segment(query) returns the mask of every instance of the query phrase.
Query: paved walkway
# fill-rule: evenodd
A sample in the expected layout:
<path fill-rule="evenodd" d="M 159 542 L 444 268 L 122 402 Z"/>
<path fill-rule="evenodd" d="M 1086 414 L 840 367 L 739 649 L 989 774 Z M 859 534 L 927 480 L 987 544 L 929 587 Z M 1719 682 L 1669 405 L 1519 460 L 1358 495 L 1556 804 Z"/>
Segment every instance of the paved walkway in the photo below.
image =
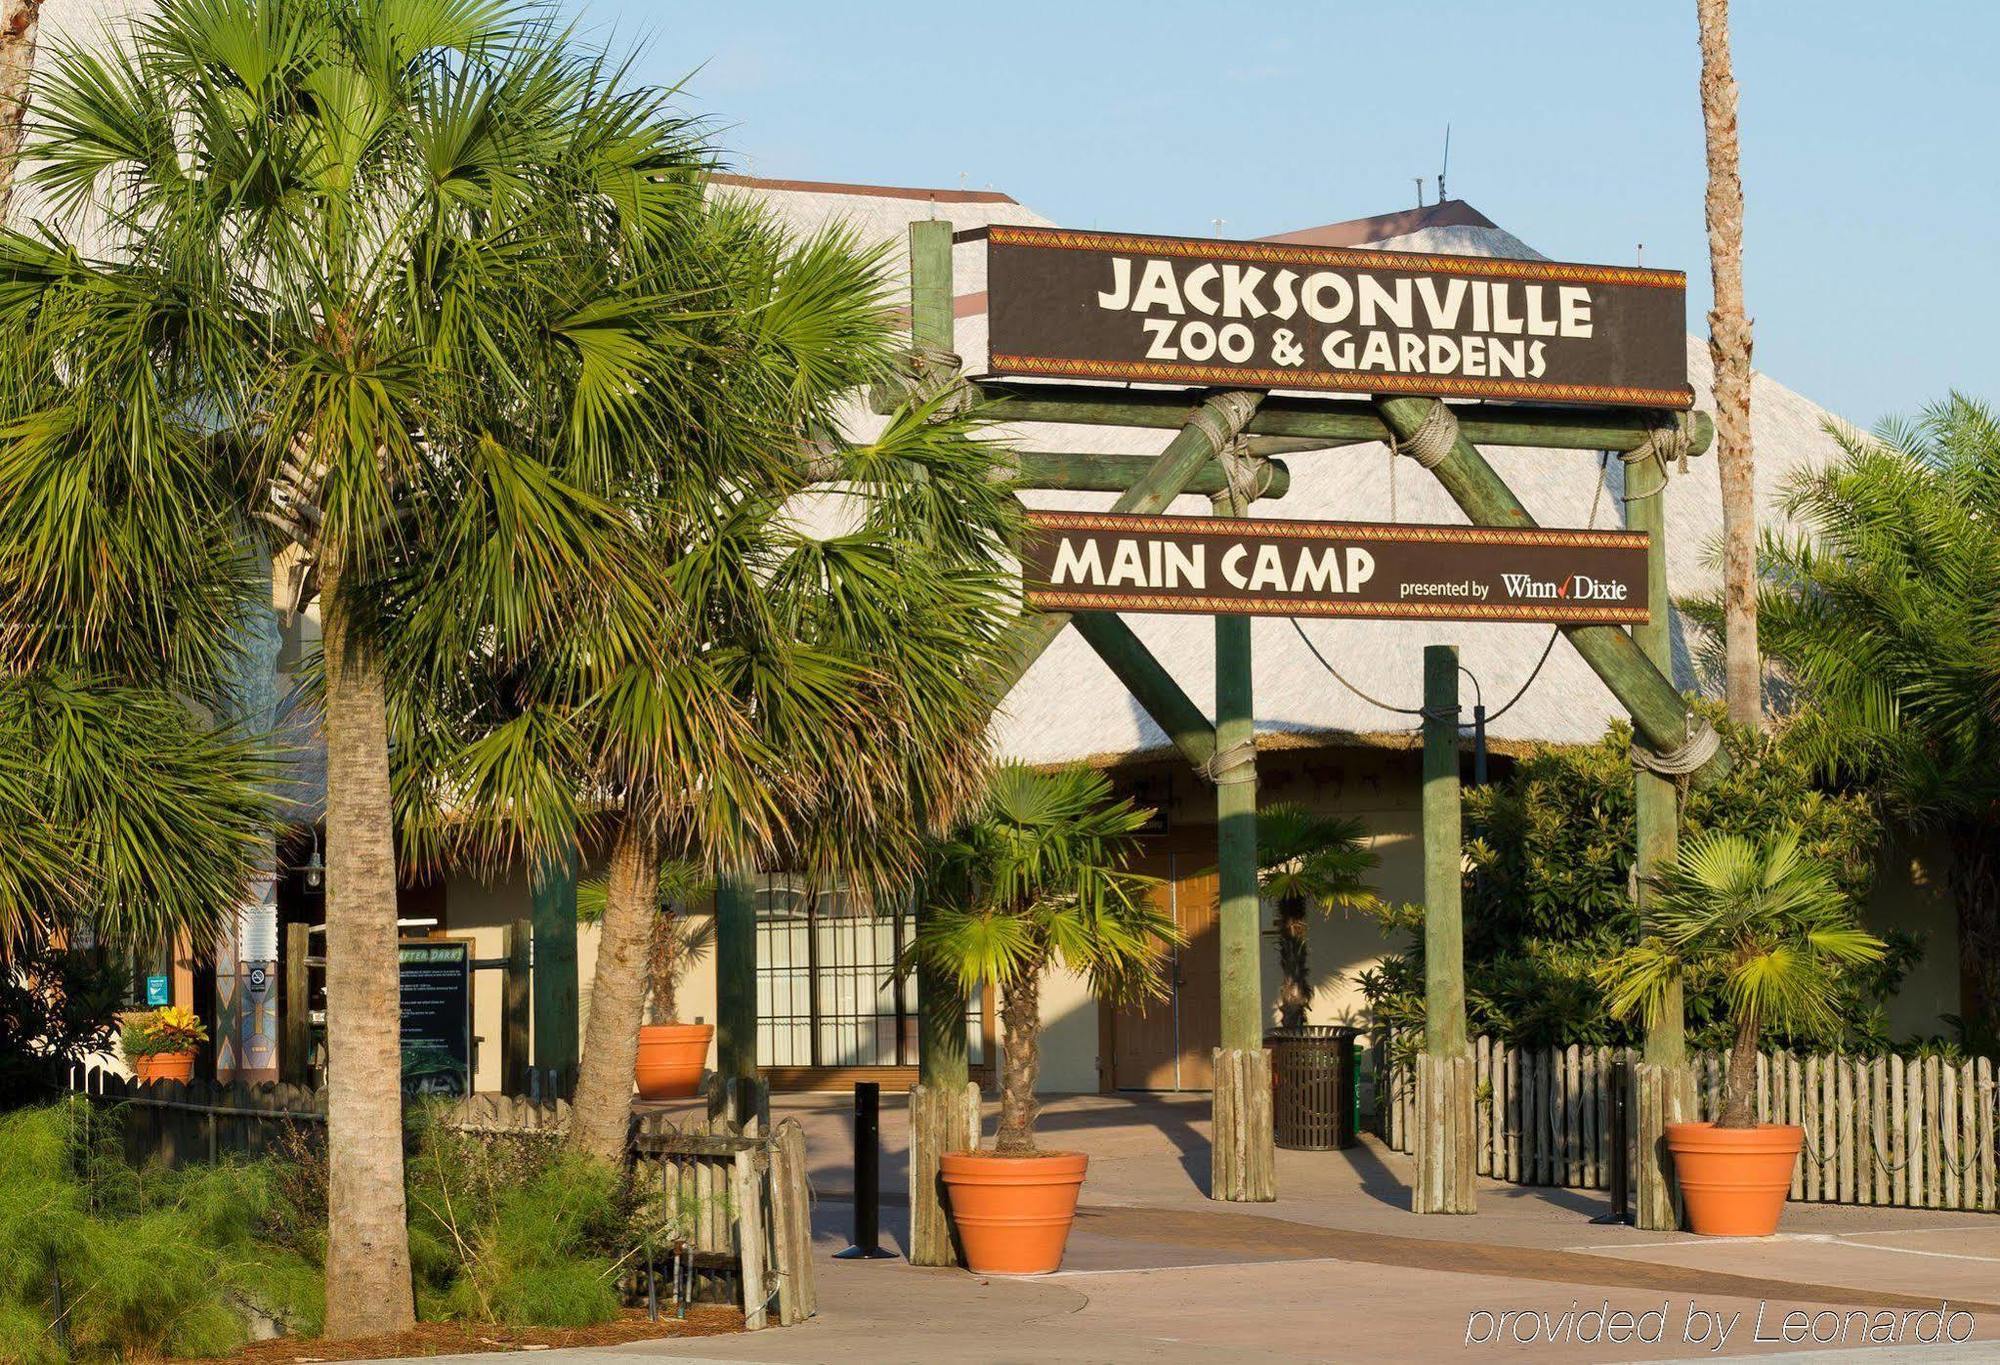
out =
<path fill-rule="evenodd" d="M 819 1262 L 821 1312 L 811 1324 L 747 1336 L 552 1354 L 572 1365 L 669 1365 L 675 1361 L 1088 1361 L 1433 1360 L 1442 1355 L 1605 1361 L 1810 1351 L 1830 1361 L 1892 1329 L 1905 1349 L 1868 1349 L 1867 1360 L 2000 1361 L 2000 1216 L 1795 1204 L 1778 1238 L 1718 1241 L 1589 1223 L 1609 1206 L 1601 1195 L 1482 1182 L 1478 1216 L 1421 1218 L 1408 1213 L 1408 1160 L 1370 1143 L 1347 1153 L 1279 1153 L 1279 1202 L 1234 1206 L 1207 1201 L 1207 1099 L 1078 1099 L 1051 1102 L 1038 1128 L 1045 1145 L 1088 1152 L 1091 1172 L 1063 1271 L 1035 1280 L 990 1279 L 892 1262 Z M 851 1211 L 851 1113 L 843 1097 L 804 1097 L 779 1104 L 808 1127 L 819 1245 L 829 1254 L 843 1245 Z M 905 1227 L 905 1130 L 901 1105 L 884 1101 L 884 1235 L 900 1247 Z M 1950 1333 L 1971 1337 L 1964 1346 L 1918 1344 L 1942 1298 L 1950 1301 Z M 1786 1314 L 1805 1324 L 1787 1341 Z"/>

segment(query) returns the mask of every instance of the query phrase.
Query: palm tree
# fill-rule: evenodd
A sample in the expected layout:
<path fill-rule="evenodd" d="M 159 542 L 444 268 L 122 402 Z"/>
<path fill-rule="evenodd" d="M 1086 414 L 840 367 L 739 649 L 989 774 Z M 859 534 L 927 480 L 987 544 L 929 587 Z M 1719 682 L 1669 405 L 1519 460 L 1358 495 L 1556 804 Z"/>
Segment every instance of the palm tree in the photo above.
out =
<path fill-rule="evenodd" d="M 927 908 L 909 953 L 909 966 L 921 960 L 954 978 L 968 994 L 991 980 L 1003 994 L 1003 1072 L 996 1152 L 1005 1155 L 1034 1156 L 1041 981 L 1050 967 L 1058 964 L 1088 977 L 1100 999 L 1132 1001 L 1161 997 L 1164 948 L 1181 940 L 1175 924 L 1154 907 L 1147 893 L 1155 881 L 1123 868 L 1150 813 L 1112 798 L 1108 778 L 1083 768 L 1043 772 L 1011 763 L 996 770 L 978 813 L 932 848 L 920 890 Z"/>
<path fill-rule="evenodd" d="M 603 919 L 570 1144 L 609 1161 L 623 1156 L 663 863 L 694 862 L 712 876 L 761 862 L 869 894 L 908 884 L 923 837 L 951 820 L 983 775 L 986 684 L 1015 611 L 1000 564 L 1014 507 L 971 418 L 945 415 L 937 402 L 906 407 L 871 441 L 847 438 L 840 404 L 889 371 L 896 335 L 880 254 L 860 251 L 840 229 L 794 240 L 748 202 L 726 198 L 703 211 L 654 286 L 703 301 L 699 316 L 687 319 L 686 393 L 656 415 L 661 440 L 618 448 L 633 558 L 657 570 L 606 595 L 598 565 L 555 566 L 548 583 L 577 604 L 496 652 L 490 632 L 465 632 L 462 586 L 444 575 L 408 597 L 396 617 L 398 676 L 414 683 L 398 701 L 399 787 L 406 825 L 427 860 L 540 858 L 594 836 L 609 849 Z M 808 532 L 806 495 L 816 489 L 831 527 Z"/>
<path fill-rule="evenodd" d="M 1380 862 L 1379 856 L 1365 843 L 1365 829 L 1361 821 L 1315 814 L 1296 804 L 1282 803 L 1259 812 L 1257 830 L 1261 896 L 1276 905 L 1275 923 L 1282 980 L 1279 999 L 1281 1027 L 1294 1028 L 1304 1025 L 1314 991 L 1310 974 L 1307 907 L 1329 914 L 1338 909 L 1380 914 L 1383 904 L 1364 879 Z"/>
<path fill-rule="evenodd" d="M 13 184 L 21 149 L 35 53 L 41 0 L 0 0 L 0 222 L 4 222 L 11 204 Z"/>
<path fill-rule="evenodd" d="M 1754 460 L 1750 425 L 1752 328 L 1745 311 L 1742 274 L 1743 196 L 1739 167 L 1737 92 L 1731 65 L 1728 0 L 1696 0 L 1702 65 L 1700 85 L 1706 139 L 1708 178 L 1705 205 L 1714 299 L 1710 316 L 1718 463 L 1724 521 L 1723 558 L 1726 706 L 1731 721 L 1752 729 L 1763 727 L 1756 579 L 1756 518 Z"/>
<path fill-rule="evenodd" d="M 1839 971 L 1881 958 L 1886 945 L 1855 923 L 1851 906 L 1830 868 L 1802 856 L 1796 831 L 1759 839 L 1713 833 L 1690 840 L 1657 878 L 1652 935 L 1605 964 L 1598 974 L 1611 1012 L 1620 1019 L 1642 1015 L 1648 1023 L 1677 995 L 1670 988 L 1684 981 L 1698 988 L 1717 983 L 1728 1005 L 1735 1031 L 1718 1128 L 1755 1128 L 1756 1068 L 1761 1032 L 1768 1023 L 1783 1029 L 1832 1027 Z"/>
<path fill-rule="evenodd" d="M 537 558 L 556 551 L 619 572 L 616 549 L 597 549 L 622 523 L 605 487 L 611 443 L 643 440 L 633 398 L 671 370 L 664 300 L 633 292 L 619 265 L 648 256 L 692 199 L 700 150 L 657 93 L 626 88 L 618 72 L 567 42 L 543 12 L 496 0 L 164 0 L 149 17 L 46 53 L 33 107 L 30 178 L 51 216 L 35 233 L 0 237 L 0 327 L 32 344 L 0 361 L 0 385 L 42 435 L 41 458 L 68 459 L 83 432 L 113 431 L 126 477 L 151 489 L 170 534 L 209 527 L 219 502 L 244 523 L 270 525 L 283 553 L 309 565 L 322 619 L 322 716 L 327 752 L 330 1234 L 326 1325 L 334 1337 L 399 1330 L 413 1319 L 401 1161 L 396 904 L 384 661 L 377 632 L 393 586 L 417 564 L 450 571 L 467 502 L 537 536 L 527 545 L 488 541 L 487 596 L 465 602 L 500 634 L 568 604 L 549 600 Z"/>
<path fill-rule="evenodd" d="M 1766 650 L 1799 695 L 1791 724 L 1824 769 L 1873 789 L 1890 814 L 1923 831 L 1941 834 L 1953 858 L 1946 882 L 1957 905 L 1963 1029 L 1970 1046 L 2000 1050 L 2000 615 L 1993 610 L 1994 584 L 2000 581 L 2000 421 L 1979 403 L 1955 395 L 1911 423 L 1890 423 L 1874 439 L 1837 426 L 1828 429 L 1844 451 L 1839 461 L 1792 482 L 1785 506 L 1806 528 L 1800 536 L 1766 536 L 1762 549 L 1760 609 Z M 1704 623 L 1715 619 L 1719 603 L 1690 603 Z"/>

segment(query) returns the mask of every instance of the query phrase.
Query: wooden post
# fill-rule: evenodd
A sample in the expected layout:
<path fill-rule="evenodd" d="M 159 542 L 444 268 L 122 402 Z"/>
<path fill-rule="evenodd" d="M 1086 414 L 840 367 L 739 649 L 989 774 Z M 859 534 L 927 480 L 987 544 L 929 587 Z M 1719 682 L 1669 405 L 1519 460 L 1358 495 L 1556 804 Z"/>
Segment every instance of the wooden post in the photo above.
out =
<path fill-rule="evenodd" d="M 717 1084 L 710 1097 L 710 1115 L 732 1130 L 748 1132 L 767 1110 L 767 1093 L 761 1079 L 757 1058 L 758 1033 L 756 924 L 753 871 L 739 868 L 718 878 L 715 893 L 715 948 L 717 1007 Z"/>
<path fill-rule="evenodd" d="M 1261 1202 L 1275 1200 L 1275 1156 L 1268 1055 L 1264 1052 L 1261 968 L 1261 913 L 1257 857 L 1257 797 L 1251 619 L 1244 614 L 1215 616 L 1215 702 L 1214 757 L 1207 766 L 1216 789 L 1220 1003 L 1220 1045 L 1213 1055 L 1211 1198 L 1236 1202 Z M 1217 515 L 1243 516 L 1250 499 L 1229 491 L 1213 501 Z"/>
<path fill-rule="evenodd" d="M 1435 644 L 1424 651 L 1422 836 L 1424 849 L 1426 1019 L 1424 1047 L 1417 1066 L 1416 1176 L 1412 1207 L 1418 1213 L 1470 1213 L 1475 1212 L 1476 1132 L 1474 1060 L 1467 1043 L 1463 962 L 1460 773 L 1458 733 L 1460 671 L 1456 647 Z"/>
<path fill-rule="evenodd" d="M 922 963 L 916 971 L 919 1029 L 919 1083 L 910 1090 L 909 1196 L 911 1213 L 909 1260 L 914 1265 L 956 1267 L 961 1261 L 940 1176 L 942 1154 L 979 1148 L 981 1111 L 979 1089 L 970 1082 L 966 1025 L 967 1001 L 953 975 Z M 912 342 L 918 347 L 950 352 L 953 348 L 951 226 L 945 221 L 924 221 L 910 225 Z M 927 909 L 920 903 L 913 910 L 920 922 Z"/>
<path fill-rule="evenodd" d="M 1565 636 L 1631 716 L 1637 736 L 1651 749 L 1665 754 L 1687 743 L 1692 722 L 1688 702 L 1629 634 L 1614 625 L 1562 626 Z M 1521 527 L 1537 525 L 1531 515 L 1468 439 L 1461 424 L 1443 457 L 1429 468 L 1475 525 Z M 1415 439 L 1438 400 L 1427 398 L 1378 398 L 1375 402 L 1390 430 L 1406 445 Z M 1729 768 L 1728 752 L 1718 748 L 1692 779 L 1699 782 L 1721 777 Z"/>
<path fill-rule="evenodd" d="M 512 1097 L 527 1093 L 527 1072 L 532 1060 L 531 1025 L 533 923 L 531 919 L 516 919 L 507 927 L 505 943 L 506 966 L 503 971 L 502 994 L 501 1051 L 502 1093 Z"/>
<path fill-rule="evenodd" d="M 1635 1224 L 1642 1228 L 1667 1232 L 1681 1227 L 1682 1210 L 1665 1145 L 1664 1124 L 1693 1118 L 1693 1076 L 1686 1063 L 1682 993 L 1678 980 L 1668 987 L 1660 1018 L 1648 1027 L 1635 1079 L 1639 1089 L 1637 1142 Z M 1650 619 L 1631 628 L 1631 637 L 1658 670 L 1672 677 L 1670 597 L 1666 570 L 1665 463 L 1658 460 L 1640 460 L 1625 465 L 1627 529 L 1649 533 L 1648 567 Z M 1646 922 L 1653 895 L 1651 880 L 1676 854 L 1679 815 L 1677 783 L 1643 768 L 1635 768 L 1636 888 L 1642 927 Z"/>
<path fill-rule="evenodd" d="M 576 857 L 573 851 L 559 861 L 538 868 L 532 889 L 533 997 L 533 1058 L 535 1069 L 552 1078 L 556 1096 L 572 1098 L 579 1058 L 579 997 L 577 952 Z"/>
<path fill-rule="evenodd" d="M 308 1084 L 311 1046 L 309 954 L 310 950 L 310 925 L 293 923 L 285 926 L 281 1065 L 283 1079 L 290 1084 Z"/>

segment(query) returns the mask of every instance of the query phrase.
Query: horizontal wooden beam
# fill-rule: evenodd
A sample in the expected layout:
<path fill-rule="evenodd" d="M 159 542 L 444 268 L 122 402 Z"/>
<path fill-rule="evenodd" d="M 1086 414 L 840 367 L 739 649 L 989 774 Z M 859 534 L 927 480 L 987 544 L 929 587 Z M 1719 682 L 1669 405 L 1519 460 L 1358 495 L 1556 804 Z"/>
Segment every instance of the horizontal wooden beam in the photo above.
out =
<path fill-rule="evenodd" d="M 1122 389 L 1098 386 L 975 380 L 984 415 L 998 422 L 1032 422 L 1176 429 L 1184 426 L 1204 394 L 1187 391 Z M 1474 444 L 1571 449 L 1626 451 L 1638 448 L 1671 414 L 1645 409 L 1583 409 L 1477 404 L 1452 407 L 1462 433 Z M 1307 442 L 1307 448 L 1387 440 L 1388 429 L 1371 401 L 1267 396 L 1245 430 L 1253 436 L 1286 438 Z M 1713 426 L 1708 413 L 1696 413 L 1691 454 L 1703 453 L 1712 442 Z"/>
<path fill-rule="evenodd" d="M 1020 488 L 1122 493 L 1147 474 L 1160 457 L 1148 455 L 1012 450 L 1013 469 L 1011 482 Z M 1198 469 L 1181 492 L 1213 496 L 1227 490 L 1227 477 L 1221 462 L 1211 460 Z M 1261 498 L 1282 498 L 1289 492 L 1290 472 L 1282 462 L 1271 461 L 1267 467 L 1267 482 L 1259 492 Z"/>

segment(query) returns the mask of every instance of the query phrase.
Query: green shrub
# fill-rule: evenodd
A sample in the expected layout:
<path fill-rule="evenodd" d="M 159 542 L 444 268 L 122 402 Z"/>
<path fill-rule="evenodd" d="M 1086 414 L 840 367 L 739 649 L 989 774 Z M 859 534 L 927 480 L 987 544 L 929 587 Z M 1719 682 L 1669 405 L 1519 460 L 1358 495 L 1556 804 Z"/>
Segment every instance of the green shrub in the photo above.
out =
<path fill-rule="evenodd" d="M 1494 784 L 1466 790 L 1465 964 L 1469 1028 L 1525 1045 L 1635 1043 L 1639 1026 L 1612 1020 L 1592 974 L 1595 966 L 1638 939 L 1638 921 L 1632 898 L 1635 827 L 1629 726 L 1619 721 L 1594 745 L 1536 747 Z M 1865 794 L 1825 786 L 1814 758 L 1789 730 L 1765 737 L 1729 725 L 1716 708 L 1706 707 L 1735 763 L 1723 782 L 1684 793 L 1682 838 L 1710 830 L 1754 836 L 1794 827 L 1807 857 L 1830 865 L 1843 891 L 1857 903 L 1868 894 L 1883 836 L 1881 820 Z M 1788 1037 L 1769 1030 L 1765 1046 L 1882 1051 L 1891 1046 L 1881 1001 L 1893 994 L 1922 949 L 1911 935 L 1891 931 L 1884 959 L 1843 971 L 1838 978 L 1837 1025 Z M 1421 1026 L 1423 1015 L 1421 908 L 1395 907 L 1382 918 L 1413 933 L 1412 947 L 1359 976 L 1374 1020 L 1393 1029 Z M 1689 1041 L 1700 1048 L 1728 1045 L 1728 1013 L 1719 989 L 1690 991 L 1686 1001 Z"/>

